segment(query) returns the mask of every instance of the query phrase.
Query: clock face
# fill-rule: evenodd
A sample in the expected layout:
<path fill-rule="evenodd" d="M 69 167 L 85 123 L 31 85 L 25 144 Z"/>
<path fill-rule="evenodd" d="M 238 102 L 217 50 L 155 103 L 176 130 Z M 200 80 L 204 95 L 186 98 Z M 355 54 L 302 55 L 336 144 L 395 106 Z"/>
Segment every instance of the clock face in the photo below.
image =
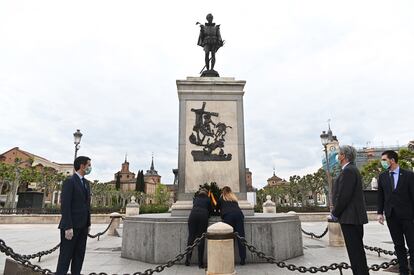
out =
<path fill-rule="evenodd" d="M 331 151 L 335 151 L 337 149 L 333 146 L 332 146 L 328 149 Z"/>

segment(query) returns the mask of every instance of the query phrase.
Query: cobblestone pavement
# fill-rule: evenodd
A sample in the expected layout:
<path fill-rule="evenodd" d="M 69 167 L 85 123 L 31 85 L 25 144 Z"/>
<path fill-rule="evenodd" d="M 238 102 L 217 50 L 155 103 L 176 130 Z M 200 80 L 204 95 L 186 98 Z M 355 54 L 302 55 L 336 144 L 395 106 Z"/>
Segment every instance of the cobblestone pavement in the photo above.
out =
<path fill-rule="evenodd" d="M 116 274 L 132 273 L 154 267 L 156 265 L 121 258 L 121 238 L 104 235 L 99 239 L 88 239 L 87 249 L 83 271 L 84 275 L 93 272 L 105 272 L 109 274 L 118 273 Z M 0 229 L 0 237 L 18 253 L 29 254 L 54 247 L 59 241 L 59 232 L 56 224 L 1 224 Z M 303 234 L 304 255 L 285 262 L 308 267 L 315 266 L 328 265 L 335 262 L 349 262 L 345 248 L 328 247 L 328 235 L 320 239 L 312 239 Z M 366 245 L 379 247 L 389 250 L 393 250 L 393 246 L 386 226 L 382 226 L 375 222 L 371 222 L 365 226 L 365 234 L 364 241 Z M 237 274 L 243 275 L 252 274 L 301 274 L 282 269 L 274 265 L 264 263 L 262 264 L 248 264 L 244 266 L 236 265 Z M 200 269 L 196 266 L 187 267 L 183 265 L 178 265 L 165 270 L 161 274 L 194 275 L 206 273 Z M 31 262 L 55 271 L 58 254 L 58 250 L 51 255 L 44 256 L 39 264 L 36 259 Z M 326 226 L 326 222 L 306 222 L 301 225 L 306 231 L 321 234 Z M 376 253 L 367 251 L 368 265 L 392 260 L 392 256 L 384 256 L 378 257 Z M 104 230 L 107 225 L 92 225 L 91 234 Z M 6 255 L 0 253 L 0 274 L 3 274 Z M 377 271 L 370 274 L 394 274 L 384 271 Z M 339 271 L 331 271 L 323 274 L 339 274 Z M 342 274 L 353 274 L 348 269 Z"/>

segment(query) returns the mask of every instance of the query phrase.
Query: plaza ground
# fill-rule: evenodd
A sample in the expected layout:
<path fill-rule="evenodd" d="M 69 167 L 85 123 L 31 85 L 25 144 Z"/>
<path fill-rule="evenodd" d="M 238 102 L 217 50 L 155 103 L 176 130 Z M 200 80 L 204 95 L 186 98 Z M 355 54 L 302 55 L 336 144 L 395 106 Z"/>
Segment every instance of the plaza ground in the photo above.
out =
<path fill-rule="evenodd" d="M 155 267 L 156 265 L 120 258 L 122 238 L 104 235 L 99 239 L 88 239 L 86 255 L 83 270 L 84 274 L 104 272 L 111 274 L 133 273 Z M 22 254 L 30 254 L 49 249 L 59 243 L 59 232 L 56 224 L 0 224 L 0 239 L 4 240 L 8 246 L 12 247 L 15 252 Z M 328 246 L 328 235 L 320 239 L 313 239 L 303 234 L 304 255 L 285 262 L 308 267 L 315 266 L 328 265 L 332 263 L 349 262 L 345 247 L 336 248 Z M 365 234 L 364 241 L 366 245 L 380 247 L 387 250 L 394 250 L 387 227 L 375 222 L 371 222 L 365 226 Z M 279 268 L 274 265 L 264 263 L 262 264 L 248 264 L 244 266 L 236 265 L 237 274 L 243 275 L 252 274 L 302 274 Z M 181 264 L 164 270 L 163 272 L 154 274 L 200 275 L 206 273 L 195 265 L 188 267 Z M 32 263 L 38 264 L 43 268 L 48 268 L 55 271 L 58 254 L 58 250 L 52 254 L 43 257 L 39 264 L 35 258 Z M 302 222 L 302 229 L 318 234 L 322 233 L 326 226 L 326 222 Z M 374 252 L 367 251 L 368 265 L 391 261 L 392 257 L 384 255 L 380 257 Z M 92 225 L 91 234 L 102 231 L 106 228 L 106 224 Z M 0 274 L 3 274 L 6 256 L 0 253 Z M 382 270 L 377 272 L 371 272 L 371 274 L 394 274 Z M 337 270 L 319 274 L 340 274 Z M 342 274 L 352 274 L 351 270 L 345 270 Z M 171 255 L 172 259 L 177 255 Z M 194 252 L 193 258 L 197 256 Z"/>

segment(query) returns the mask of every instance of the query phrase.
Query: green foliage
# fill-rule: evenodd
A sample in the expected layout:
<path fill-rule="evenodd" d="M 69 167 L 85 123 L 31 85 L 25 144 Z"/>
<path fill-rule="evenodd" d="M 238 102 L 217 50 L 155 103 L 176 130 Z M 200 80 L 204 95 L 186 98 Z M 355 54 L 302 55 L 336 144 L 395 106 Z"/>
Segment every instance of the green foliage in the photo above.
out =
<path fill-rule="evenodd" d="M 140 208 L 140 214 L 153 213 L 164 213 L 168 212 L 169 207 L 166 205 L 152 204 L 149 204 L 145 205 L 141 205 Z"/>
<path fill-rule="evenodd" d="M 199 190 L 202 189 L 206 189 L 206 190 L 211 192 L 214 196 L 214 197 L 217 202 L 221 194 L 221 190 L 218 186 L 216 182 L 212 182 L 210 183 L 204 183 L 203 185 L 199 185 Z M 194 196 L 198 195 L 198 192 L 200 191 L 197 191 Z"/>
<path fill-rule="evenodd" d="M 170 194 L 166 185 L 161 184 L 157 184 L 156 187 L 154 197 L 155 204 L 167 206 L 169 201 L 170 195 Z"/>
<path fill-rule="evenodd" d="M 137 176 L 136 183 L 136 187 L 135 189 L 136 191 L 145 193 L 145 186 L 143 170 L 139 170 Z"/>
<path fill-rule="evenodd" d="M 373 178 L 379 179 L 378 178 L 379 174 L 385 170 L 381 166 L 379 158 L 375 160 L 371 160 L 369 161 L 361 167 L 361 170 L 360 170 L 363 181 L 363 189 L 370 189 L 370 184 Z"/>
<path fill-rule="evenodd" d="M 414 151 L 404 148 L 403 148 L 399 150 L 399 160 L 398 162 L 401 168 L 409 170 L 413 170 L 414 166 Z"/>
<path fill-rule="evenodd" d="M 303 176 L 294 175 L 289 178 L 289 182 L 275 186 L 270 187 L 268 186 L 256 192 L 257 203 L 255 207 L 255 212 L 262 212 L 262 205 L 266 200 L 266 196 L 270 195 L 274 201 L 278 206 L 298 204 L 305 206 L 310 205 L 317 206 L 317 194 L 325 193 L 327 189 L 327 183 L 326 174 L 323 169 L 319 169 L 317 172 Z"/>
<path fill-rule="evenodd" d="M 374 159 L 376 160 L 371 160 L 361 167 L 361 174 L 363 178 L 364 189 L 369 189 L 372 179 L 375 178 L 378 180 L 379 174 L 385 171 L 381 165 L 380 159 Z M 403 169 L 412 170 L 414 166 L 414 152 L 405 148 L 401 148 L 398 153 L 399 157 L 398 165 Z"/>
<path fill-rule="evenodd" d="M 116 190 L 120 190 L 120 177 L 121 177 L 119 172 L 118 172 L 116 177 L 116 181 L 115 186 Z"/>

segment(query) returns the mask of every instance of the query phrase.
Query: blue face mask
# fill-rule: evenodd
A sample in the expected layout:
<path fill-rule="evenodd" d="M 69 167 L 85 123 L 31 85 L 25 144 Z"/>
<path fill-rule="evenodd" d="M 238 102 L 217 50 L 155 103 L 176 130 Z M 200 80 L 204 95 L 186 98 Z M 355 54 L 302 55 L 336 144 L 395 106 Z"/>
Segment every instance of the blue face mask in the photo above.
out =
<path fill-rule="evenodd" d="M 387 170 L 388 168 L 389 170 L 390 164 L 387 162 L 389 161 L 381 160 L 381 164 L 383 168 Z"/>
<path fill-rule="evenodd" d="M 86 168 L 85 171 L 85 175 L 87 175 L 91 173 L 92 169 L 92 167 L 90 166 Z"/>

